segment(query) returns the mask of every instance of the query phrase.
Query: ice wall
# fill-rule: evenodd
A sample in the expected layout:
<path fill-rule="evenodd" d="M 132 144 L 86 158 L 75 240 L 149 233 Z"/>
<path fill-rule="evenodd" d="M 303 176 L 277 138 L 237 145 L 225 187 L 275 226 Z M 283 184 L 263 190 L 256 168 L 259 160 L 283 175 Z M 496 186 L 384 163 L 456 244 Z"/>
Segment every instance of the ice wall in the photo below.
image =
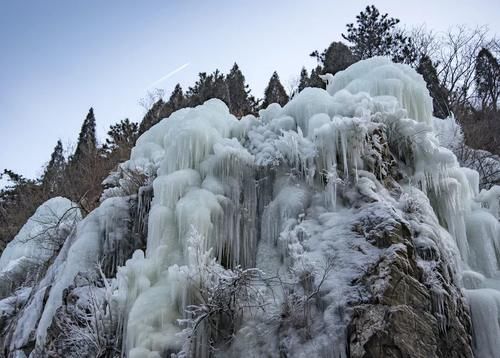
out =
<path fill-rule="evenodd" d="M 426 193 L 441 225 L 452 234 L 439 245 L 448 249 L 451 262 L 460 255 L 465 271 L 476 270 L 492 277 L 499 268 L 494 254 L 499 233 L 494 218 L 482 206 L 495 210 L 495 200 L 488 195 L 484 205 L 474 200 L 478 193 L 476 174 L 460 167 L 451 151 L 441 146 L 434 132 L 431 100 L 423 78 L 408 66 L 392 63 L 381 57 L 360 62 L 334 76 L 327 76 L 327 91 L 308 87 L 282 108 L 276 103 L 259 112 L 259 119 L 249 115 L 238 121 L 220 100 L 210 100 L 199 107 L 180 110 L 159 123 L 139 138 L 126 168 L 145 172 L 153 177 L 154 198 L 151 207 L 146 251 L 136 253 L 118 273 L 114 301 L 122 309 L 125 326 L 124 351 L 135 357 L 177 352 L 183 345 L 177 320 L 186 316 L 185 307 L 194 301 L 188 256 L 192 230 L 204 237 L 204 247 L 225 268 L 258 266 L 269 270 L 293 270 L 316 265 L 334 255 L 346 258 L 344 280 L 328 284 L 332 296 L 341 301 L 349 291 L 349 282 L 358 268 L 377 258 L 380 252 L 368 250 L 357 262 L 349 246 L 358 239 L 347 230 L 350 207 L 360 202 L 390 202 L 394 200 L 381 183 L 384 178 L 400 176 L 403 184 L 417 187 Z M 323 229 L 344 238 L 344 243 L 314 237 Z M 311 346 L 324 344 L 331 339 L 342 341 L 334 332 L 314 338 Z M 332 313 L 329 323 L 332 332 L 339 331 L 341 318 Z M 384 217 L 385 206 L 372 213 Z M 313 242 L 326 247 L 319 252 Z M 303 237 L 310 237 L 307 245 Z M 306 354 L 308 348 L 299 348 Z"/>

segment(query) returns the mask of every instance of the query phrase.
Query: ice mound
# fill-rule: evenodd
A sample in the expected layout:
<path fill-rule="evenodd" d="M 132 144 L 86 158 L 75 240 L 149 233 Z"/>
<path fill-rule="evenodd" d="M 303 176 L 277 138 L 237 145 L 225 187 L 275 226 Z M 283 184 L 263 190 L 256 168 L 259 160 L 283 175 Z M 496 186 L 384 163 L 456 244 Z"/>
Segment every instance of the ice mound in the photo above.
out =
<path fill-rule="evenodd" d="M 332 95 L 341 90 L 345 89 L 353 94 L 361 92 L 369 93 L 372 96 L 391 96 L 395 97 L 400 105 L 408 111 L 409 117 L 421 122 L 431 124 L 433 111 L 432 100 L 428 93 L 425 81 L 420 75 L 407 65 L 394 63 L 385 57 L 375 57 L 368 60 L 358 62 L 354 64 L 347 69 L 338 73 L 334 76 L 326 75 L 327 85 L 327 91 Z"/>

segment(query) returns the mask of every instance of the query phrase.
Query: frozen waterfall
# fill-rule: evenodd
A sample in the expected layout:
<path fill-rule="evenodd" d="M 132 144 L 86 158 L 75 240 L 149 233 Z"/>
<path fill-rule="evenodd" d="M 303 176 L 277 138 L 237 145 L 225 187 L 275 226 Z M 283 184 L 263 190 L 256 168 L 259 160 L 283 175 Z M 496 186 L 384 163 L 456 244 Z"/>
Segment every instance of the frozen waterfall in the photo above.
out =
<path fill-rule="evenodd" d="M 468 299 L 473 325 L 475 355 L 487 358 L 500 350 L 500 259 L 499 187 L 479 192 L 478 173 L 461 166 L 441 135 L 454 126 L 432 117 L 432 101 L 422 77 L 409 67 L 380 57 L 359 62 L 334 76 L 326 75 L 327 90 L 307 87 L 282 108 L 276 103 L 260 111 L 258 117 L 249 115 L 237 120 L 221 100 L 212 99 L 197 107 L 179 110 L 143 134 L 120 170 L 149 178 L 136 197 L 119 196 L 120 190 L 108 190 L 102 205 L 78 224 L 49 270 L 48 284 L 36 287 L 49 303 L 42 309 L 38 303 L 32 324 L 37 330 L 36 344 L 41 349 L 61 304 L 63 292 L 80 278 L 80 271 L 92 271 L 99 281 L 99 298 L 108 302 L 99 319 L 113 327 L 121 338 L 121 354 L 130 358 L 177 356 L 266 356 L 284 352 L 290 356 L 347 357 L 346 346 L 351 303 L 380 299 L 376 294 L 389 283 L 383 275 L 369 285 L 361 280 L 368 269 L 407 250 L 401 243 L 391 243 L 391 236 L 413 237 L 418 266 L 432 295 L 432 310 L 443 335 L 447 329 L 444 281 L 459 285 Z M 147 233 L 145 247 L 134 241 L 135 252 L 123 251 L 119 258 L 106 256 L 124 240 L 131 240 L 130 227 L 135 219 L 140 233 Z M 15 264 L 31 247 L 5 251 L 0 260 L 2 270 Z M 102 262 L 114 269 L 99 271 L 95 266 Z M 14 338 L 10 346 L 18 349 L 24 341 Z M 117 187 L 128 185 L 125 177 L 116 182 Z M 28 302 L 38 302 L 34 293 Z M 25 308 L 24 315 L 35 312 Z"/>
<path fill-rule="evenodd" d="M 498 331 L 498 315 L 488 315 L 483 311 L 497 312 L 496 301 L 487 287 L 491 287 L 498 272 L 499 234 L 498 221 L 487 208 L 497 208 L 498 192 L 478 194 L 477 174 L 459 166 L 451 151 L 440 146 L 433 129 L 432 103 L 422 78 L 407 66 L 393 63 L 383 58 L 374 58 L 356 64 L 332 77 L 328 77 L 327 91 L 311 88 L 305 89 L 283 108 L 275 104 L 259 113 L 260 119 L 249 115 L 237 121 L 221 101 L 211 100 L 198 107 L 177 112 L 151 129 L 140 138 L 125 167 L 154 174 L 154 195 L 151 210 L 146 255 L 138 254 L 119 272 L 116 298 L 129 311 L 125 349 L 134 357 L 144 356 L 145 352 L 177 351 L 183 346 L 177 321 L 182 315 L 190 289 L 189 237 L 195 229 L 204 239 L 204 250 L 210 250 L 214 258 L 226 268 L 258 266 L 264 270 L 277 270 L 282 266 L 316 265 L 330 255 L 348 256 L 353 253 L 340 241 L 327 244 L 317 237 L 322 230 L 334 230 L 334 235 L 344 235 L 345 241 L 354 240 L 338 221 L 348 221 L 349 207 L 348 200 L 339 200 L 339 192 L 354 184 L 358 194 L 381 202 L 389 200 L 380 183 L 397 165 L 404 174 L 408 192 L 420 189 L 425 192 L 440 223 L 452 235 L 433 238 L 447 249 L 452 260 L 460 261 L 459 273 L 463 270 L 465 287 L 472 306 L 476 345 L 494 344 L 495 340 L 487 340 L 482 336 Z M 357 260 L 351 255 L 346 277 L 378 256 L 376 250 Z M 339 298 L 347 292 L 346 279 L 332 278 L 328 285 L 332 296 Z M 388 163 L 384 157 L 384 141 L 395 151 L 397 163 Z M 273 265 L 262 261 L 257 255 L 281 258 Z M 481 278 L 472 287 L 467 286 L 471 275 Z M 299 239 L 296 235 L 309 236 L 309 240 Z M 489 327 L 486 316 L 497 328 Z M 338 322 L 339 317 L 331 317 L 332 322 Z"/>

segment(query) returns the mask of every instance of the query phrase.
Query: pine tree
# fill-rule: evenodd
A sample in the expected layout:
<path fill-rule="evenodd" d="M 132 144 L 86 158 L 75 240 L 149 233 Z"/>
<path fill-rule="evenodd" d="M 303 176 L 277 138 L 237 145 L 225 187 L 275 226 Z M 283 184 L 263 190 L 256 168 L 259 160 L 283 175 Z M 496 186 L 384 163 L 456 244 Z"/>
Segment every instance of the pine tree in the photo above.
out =
<path fill-rule="evenodd" d="M 148 110 L 144 117 L 139 126 L 138 135 L 142 134 L 156 124 L 162 119 L 168 117 L 174 112 L 189 105 L 188 100 L 184 94 L 181 85 L 177 84 L 172 92 L 168 101 L 166 102 L 160 97 Z"/>
<path fill-rule="evenodd" d="M 346 45 L 340 42 L 332 42 L 330 46 L 321 53 L 316 50 L 309 55 L 318 61 L 318 66 L 311 71 L 311 75 L 308 81 L 308 86 L 313 87 L 326 88 L 325 82 L 321 79 L 320 75 L 323 75 L 327 73 L 334 75 L 340 71 L 344 70 L 358 60 L 356 56 L 352 52 Z M 302 72 L 301 74 L 301 81 L 302 79 Z"/>
<path fill-rule="evenodd" d="M 264 100 L 262 106 L 264 109 L 272 103 L 277 103 L 282 106 L 283 106 L 290 100 L 283 86 L 280 81 L 279 77 L 276 70 L 271 77 L 269 82 L 265 90 L 264 96 Z"/>
<path fill-rule="evenodd" d="M 141 122 L 139 128 L 139 135 L 145 132 L 160 121 L 163 118 L 169 115 L 172 112 L 170 112 L 166 102 L 164 102 L 161 98 L 156 101 L 146 113 Z"/>
<path fill-rule="evenodd" d="M 109 138 L 106 139 L 106 143 L 103 148 L 107 154 L 107 159 L 115 163 L 120 162 L 129 158 L 131 150 L 133 147 L 139 135 L 139 127 L 137 123 L 132 122 L 127 118 L 118 123 L 110 126 L 108 133 Z"/>
<path fill-rule="evenodd" d="M 185 96 L 184 95 L 183 90 L 180 84 L 177 84 L 172 92 L 168 102 L 172 111 L 176 111 L 180 109 L 185 107 L 187 105 Z"/>
<path fill-rule="evenodd" d="M 96 121 L 94 115 L 93 108 L 90 108 L 86 118 L 83 123 L 81 129 L 75 152 L 72 158 L 72 161 L 80 161 L 83 157 L 90 156 L 96 153 L 97 149 L 96 130 Z"/>
<path fill-rule="evenodd" d="M 356 57 L 360 59 L 365 59 L 376 56 L 390 56 L 396 62 L 408 63 L 409 64 L 414 63 L 416 59 L 416 50 L 410 37 L 406 36 L 403 31 L 399 30 L 396 25 L 401 21 L 395 18 L 389 17 L 387 13 L 382 15 L 374 5 L 365 7 L 367 8 L 356 16 L 356 25 L 353 23 L 347 24 L 347 34 L 342 34 L 343 38 L 352 44 L 351 50 Z"/>
<path fill-rule="evenodd" d="M 428 56 L 425 55 L 420 58 L 419 63 L 417 67 L 417 72 L 421 74 L 426 82 L 428 90 L 430 94 L 433 99 L 434 115 L 439 118 L 445 118 L 450 115 L 449 94 L 447 89 L 441 84 L 438 76 L 436 68 Z"/>
<path fill-rule="evenodd" d="M 497 111 L 497 107 L 500 94 L 500 67 L 497 60 L 488 49 L 482 48 L 476 57 L 475 80 L 478 94 L 480 98 L 482 107 L 483 109 L 490 108 L 495 112 Z"/>
<path fill-rule="evenodd" d="M 107 145 L 112 148 L 126 146 L 124 147 L 132 148 L 134 145 L 138 135 L 138 124 L 131 121 L 127 118 L 118 123 L 110 126 L 110 128 L 107 134 L 110 138 L 106 139 Z"/>
<path fill-rule="evenodd" d="M 234 64 L 226 78 L 226 83 L 228 91 L 229 105 L 230 112 L 236 116 L 241 117 L 247 114 L 254 113 L 256 105 L 254 97 L 250 95 L 250 90 L 248 84 L 246 84 L 244 76 L 236 63 Z"/>
<path fill-rule="evenodd" d="M 89 212 L 98 205 L 100 195 L 102 191 L 101 182 L 109 172 L 110 168 L 106 167 L 105 154 L 97 148 L 96 131 L 96 122 L 92 107 L 83 123 L 75 152 L 71 157 L 65 171 L 65 183 L 63 195 L 76 202 L 79 202 L 81 207 L 85 212 Z"/>
<path fill-rule="evenodd" d="M 42 184 L 46 190 L 50 193 L 58 193 L 61 188 L 63 181 L 66 162 L 64 155 L 63 146 L 61 140 L 58 140 L 56 145 L 51 155 L 51 158 L 45 170 L 42 181 Z"/>
<path fill-rule="evenodd" d="M 309 86 L 312 87 L 322 88 L 325 89 L 326 85 L 324 81 L 322 80 L 320 76 L 323 72 L 323 71 L 322 67 L 318 65 L 316 68 L 311 71 L 311 75 L 309 81 Z"/>
<path fill-rule="evenodd" d="M 204 72 L 199 74 L 199 78 L 193 87 L 189 88 L 186 94 L 189 106 L 196 106 L 202 104 L 209 99 L 213 98 L 217 98 L 228 104 L 229 102 L 229 93 L 224 76 L 218 69 L 211 74 L 208 75 Z"/>
<path fill-rule="evenodd" d="M 351 51 L 348 46 L 340 42 L 333 42 L 325 51 L 324 55 L 323 68 L 323 73 L 329 73 L 333 75 L 340 71 L 344 70 L 351 65 L 356 62 L 356 58 Z"/>
<path fill-rule="evenodd" d="M 307 70 L 304 66 L 301 71 L 299 80 L 298 91 L 301 92 L 304 88 L 309 87 L 309 83 L 310 81 Z"/>

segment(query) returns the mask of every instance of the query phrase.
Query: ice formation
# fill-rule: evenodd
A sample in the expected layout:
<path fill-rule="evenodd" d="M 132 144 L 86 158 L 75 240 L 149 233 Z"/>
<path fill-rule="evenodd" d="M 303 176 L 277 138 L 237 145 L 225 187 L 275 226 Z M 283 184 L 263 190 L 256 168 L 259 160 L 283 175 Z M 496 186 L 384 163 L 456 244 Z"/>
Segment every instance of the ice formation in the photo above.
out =
<path fill-rule="evenodd" d="M 132 358 L 169 355 L 207 357 L 216 351 L 218 356 L 264 356 L 269 355 L 346 357 L 346 339 L 350 302 L 367 300 L 370 294 L 356 283 L 365 272 L 383 258 L 395 256 L 405 248 L 400 244 L 374 245 L 375 240 L 389 240 L 393 233 L 411 232 L 418 255 L 418 264 L 432 293 L 433 307 L 441 332 L 447 332 L 442 275 L 462 286 L 471 305 L 476 356 L 489 357 L 499 350 L 500 293 L 499 268 L 500 247 L 499 202 L 500 190 L 496 187 L 480 192 L 478 172 L 459 166 L 452 147 L 453 123 L 432 118 L 432 104 L 425 82 L 414 70 L 380 57 L 362 61 L 333 76 L 325 76 L 328 89 L 306 88 L 282 108 L 275 103 L 260 111 L 258 118 L 250 115 L 237 120 L 222 101 L 212 99 L 197 107 L 179 110 L 140 136 L 129 160 L 120 169 L 150 178 L 135 196 L 124 196 L 131 189 L 125 178 L 112 178 L 118 187 L 108 191 L 101 206 L 82 220 L 68 238 L 44 277 L 31 291 L 20 291 L 16 294 L 27 302 L 10 341 L 12 352 L 24 346 L 28 339 L 26 327 L 37 330 L 36 346 L 41 350 L 62 304 L 62 294 L 75 285 L 83 298 L 86 285 L 76 285 L 82 274 L 107 276 L 99 290 L 109 305 L 99 317 L 106 322 L 114 317 L 123 355 Z M 2 256 L 0 267 L 10 267 L 27 254 L 17 250 Z M 387 283 L 383 275 L 372 284 L 372 292 L 379 292 Z M 445 272 L 437 270 L 438 259 L 447 264 Z M 0 302 L 0 309 L 12 309 L 9 300 Z M 227 312 L 219 306 L 227 298 Z M 141 235 L 146 235 L 146 244 L 141 248 Z M 131 225 L 138 234 L 130 238 Z M 42 297 L 47 296 L 47 303 L 42 307 Z"/>
<path fill-rule="evenodd" d="M 72 225 L 81 218 L 77 205 L 65 198 L 57 197 L 47 201 L 40 206 L 15 237 L 7 246 L 2 253 L 0 260 L 0 271 L 7 269 L 9 265 L 12 266 L 15 260 L 19 260 L 23 257 L 39 262 L 43 262 L 50 258 L 56 249 L 55 245 L 59 244 L 58 242 L 51 244 L 50 240 L 47 240 L 47 236 L 54 237 L 58 234 L 58 231 L 63 230 Z"/>
<path fill-rule="evenodd" d="M 76 204 L 65 198 L 57 197 L 49 200 L 42 204 L 28 220 L 16 236 L 7 246 L 0 257 L 0 298 L 6 296 L 12 288 L 12 284 L 17 284 L 31 274 L 41 266 L 44 266 L 59 248 L 62 243 L 61 238 L 64 238 L 75 223 L 81 219 L 80 212 Z"/>
<path fill-rule="evenodd" d="M 275 104 L 260 112 L 258 120 L 250 115 L 237 122 L 222 102 L 211 100 L 193 109 L 184 109 L 158 124 L 140 138 L 126 166 L 131 169 L 147 171 L 154 176 L 154 195 L 150 216 L 146 254 L 138 253 L 119 272 L 115 297 L 127 313 L 127 324 L 124 348 L 132 357 L 158 354 L 181 349 L 182 343 L 178 318 L 183 317 L 191 292 L 188 256 L 191 228 L 205 238 L 205 246 L 224 267 L 259 267 L 271 274 L 284 266 L 293 271 L 315 266 L 337 256 L 336 267 L 344 268 L 325 283 L 325 299 L 334 306 L 349 296 L 349 282 L 363 266 L 377 259 L 381 253 L 367 246 L 358 261 L 351 247 L 358 239 L 349 229 L 349 223 L 356 214 L 350 206 L 356 201 L 383 202 L 393 200 L 380 183 L 399 165 L 412 196 L 420 188 L 426 193 L 439 221 L 451 235 L 444 230 L 430 237 L 454 260 L 461 256 L 464 272 L 478 272 L 486 277 L 494 277 L 497 271 L 498 222 L 483 206 L 491 212 L 498 210 L 497 197 L 493 193 L 478 195 L 477 174 L 460 167 L 451 151 L 441 146 L 433 130 L 432 103 L 423 79 L 407 66 L 392 63 L 382 57 L 360 62 L 333 77 L 327 76 L 327 90 L 306 88 L 283 108 Z M 324 323 L 330 326 L 332 333 L 318 333 L 309 346 L 290 342 L 289 349 L 299 355 L 332 339 L 342 345 L 338 333 L 343 318 L 326 309 Z M 372 215 L 384 217 L 391 211 L 382 205 Z M 258 258 L 262 255 L 281 258 L 274 265 Z M 396 164 L 387 162 L 389 148 L 394 151 Z M 339 200 L 339 187 L 343 192 L 344 199 Z M 253 324 L 264 325 L 256 319 Z"/>

